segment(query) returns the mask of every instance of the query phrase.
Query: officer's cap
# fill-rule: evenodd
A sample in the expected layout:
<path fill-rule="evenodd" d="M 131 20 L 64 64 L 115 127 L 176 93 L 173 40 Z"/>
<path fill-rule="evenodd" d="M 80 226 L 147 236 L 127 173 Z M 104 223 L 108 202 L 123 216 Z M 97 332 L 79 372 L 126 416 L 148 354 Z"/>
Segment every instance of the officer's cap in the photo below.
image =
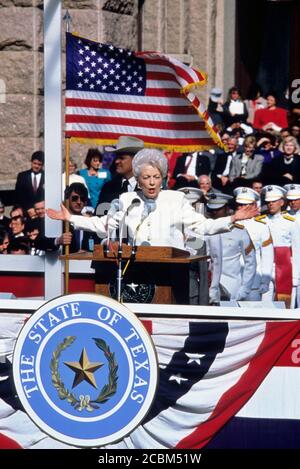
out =
<path fill-rule="evenodd" d="M 183 192 L 191 204 L 195 203 L 199 201 L 203 194 L 203 191 L 198 188 L 192 187 L 184 187 L 177 190 Z"/>
<path fill-rule="evenodd" d="M 286 194 L 286 190 L 282 187 L 275 185 L 270 185 L 263 187 L 262 192 L 264 196 L 266 202 L 276 201 L 282 198 L 284 198 Z"/>
<path fill-rule="evenodd" d="M 237 187 L 233 192 L 234 195 L 236 200 L 236 203 L 241 204 L 250 204 L 254 202 L 257 202 L 260 198 L 259 194 L 257 192 L 250 188 L 246 187 Z"/>
<path fill-rule="evenodd" d="M 207 208 L 211 210 L 215 210 L 221 208 L 225 205 L 231 200 L 233 199 L 233 197 L 229 195 L 220 193 L 210 193 L 206 195 L 207 199 L 208 197 Z"/>
<path fill-rule="evenodd" d="M 286 198 L 289 200 L 295 200 L 300 199 L 300 184 L 288 184 L 284 186 L 284 188 L 287 192 L 286 194 Z"/>

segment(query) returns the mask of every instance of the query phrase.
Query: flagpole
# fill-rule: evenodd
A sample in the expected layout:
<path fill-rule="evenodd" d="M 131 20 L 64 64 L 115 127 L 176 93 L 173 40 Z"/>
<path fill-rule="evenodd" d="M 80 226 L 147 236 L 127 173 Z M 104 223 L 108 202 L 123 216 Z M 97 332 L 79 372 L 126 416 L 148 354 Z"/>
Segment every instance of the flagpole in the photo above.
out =
<path fill-rule="evenodd" d="M 66 199 L 66 195 L 64 195 L 64 203 L 67 209 L 69 209 L 69 197 L 68 190 L 69 186 L 69 173 L 70 151 L 70 138 L 66 136 L 65 141 L 65 192 L 68 196 Z M 64 278 L 64 294 L 69 294 L 69 266 L 70 262 L 69 258 L 70 250 L 70 245 L 65 245 L 65 260 L 64 264 L 65 270 L 64 268 L 65 273 Z M 64 232 L 69 234 L 70 230 L 70 225 L 69 221 L 64 221 Z"/>
<path fill-rule="evenodd" d="M 66 190 L 64 196 L 64 203 L 67 209 L 69 209 L 69 193 L 67 198 L 66 193 L 68 192 L 69 182 L 69 174 L 70 152 L 70 138 L 66 136 L 65 141 L 65 186 Z M 70 251 L 70 245 L 65 245 L 65 260 L 64 265 L 65 269 L 64 282 L 64 294 L 69 294 L 69 269 L 70 261 L 69 257 Z M 70 27 L 72 22 L 72 18 L 67 9 L 63 19 L 66 25 L 66 32 L 70 32 Z M 64 232 L 69 234 L 70 230 L 70 224 L 67 220 L 64 224 Z"/>

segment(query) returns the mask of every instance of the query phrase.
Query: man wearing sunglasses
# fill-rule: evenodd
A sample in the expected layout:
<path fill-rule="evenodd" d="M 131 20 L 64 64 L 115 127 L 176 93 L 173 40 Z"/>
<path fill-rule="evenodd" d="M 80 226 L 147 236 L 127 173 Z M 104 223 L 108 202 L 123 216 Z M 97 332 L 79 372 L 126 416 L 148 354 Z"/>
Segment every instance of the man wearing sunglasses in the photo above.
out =
<path fill-rule="evenodd" d="M 89 207 L 87 206 L 88 198 L 88 193 L 87 189 L 83 184 L 79 183 L 72 183 L 67 190 L 66 197 L 69 201 L 69 208 L 70 212 L 74 215 L 88 215 L 89 211 Z M 92 251 L 94 242 L 97 237 L 94 233 L 88 232 L 81 230 L 75 230 L 71 227 L 70 229 L 72 233 L 72 238 L 70 246 L 70 253 L 81 251 Z"/>

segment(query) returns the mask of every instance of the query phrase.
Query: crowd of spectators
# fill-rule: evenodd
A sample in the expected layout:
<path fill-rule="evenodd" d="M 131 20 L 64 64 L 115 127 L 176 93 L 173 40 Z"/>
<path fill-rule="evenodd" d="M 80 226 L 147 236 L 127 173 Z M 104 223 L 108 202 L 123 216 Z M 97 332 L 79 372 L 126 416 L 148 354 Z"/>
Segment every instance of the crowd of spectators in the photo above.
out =
<path fill-rule="evenodd" d="M 289 183 L 300 183 L 300 128 L 299 115 L 278 106 L 275 93 L 268 93 L 264 98 L 259 87 L 254 87 L 246 101 L 242 99 L 239 89 L 235 86 L 229 89 L 227 100 L 222 101 L 222 90 L 216 87 L 211 90 L 208 106 L 208 111 L 220 134 L 223 148 L 192 153 L 164 152 L 169 162 L 168 176 L 164 182 L 164 187 L 175 190 L 186 187 L 200 188 L 204 194 L 212 190 L 232 195 L 235 188 L 243 186 L 258 190 L 269 184 L 283 186 Z M 50 240 L 45 237 L 44 228 L 45 207 L 44 196 L 44 155 L 42 151 L 35 151 L 31 158 L 31 168 L 18 174 L 15 189 L 15 205 L 11 208 L 9 218 L 5 214 L 5 206 L 0 199 L 0 254 L 28 254 L 41 255 L 46 251 L 57 250 L 60 244 L 71 243 L 72 251 L 90 248 L 95 241 L 89 242 L 81 235 L 83 243 L 72 241 L 70 236 L 63 239 Z M 71 198 L 69 188 L 65 189 L 65 180 L 63 174 L 63 189 L 62 200 L 66 196 L 74 210 L 88 216 L 94 213 L 101 202 L 109 202 L 118 195 L 125 182 L 127 190 L 134 190 L 136 183 L 131 171 L 131 156 L 122 151 L 122 141 L 120 148 L 109 148 L 107 152 L 94 148 L 89 148 L 79 170 L 73 158 L 69 162 L 69 186 L 73 187 Z"/>

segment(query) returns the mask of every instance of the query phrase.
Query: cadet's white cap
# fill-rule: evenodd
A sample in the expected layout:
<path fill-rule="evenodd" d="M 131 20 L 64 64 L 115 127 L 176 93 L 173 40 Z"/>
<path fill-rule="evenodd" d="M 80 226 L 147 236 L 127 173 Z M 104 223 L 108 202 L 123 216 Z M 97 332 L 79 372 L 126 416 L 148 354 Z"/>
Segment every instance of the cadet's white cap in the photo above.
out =
<path fill-rule="evenodd" d="M 198 202 L 203 194 L 203 191 L 198 188 L 192 187 L 184 187 L 177 190 L 183 192 L 191 204 Z"/>
<path fill-rule="evenodd" d="M 269 185 L 264 187 L 263 186 L 262 193 L 266 202 L 276 201 L 280 199 L 285 197 L 286 193 L 286 190 L 282 187 L 275 185 Z"/>
<path fill-rule="evenodd" d="M 257 202 L 260 198 L 259 194 L 257 192 L 250 188 L 246 187 L 239 187 L 235 189 L 234 189 L 233 193 L 235 197 L 238 204 L 250 204 L 254 202 Z"/>
<path fill-rule="evenodd" d="M 229 195 L 221 193 L 209 193 L 205 196 L 208 198 L 207 207 L 208 208 L 212 210 L 218 209 L 222 207 L 228 203 L 229 201 L 233 199 L 233 197 Z"/>
<path fill-rule="evenodd" d="M 289 200 L 295 200 L 300 199 L 300 184 L 288 184 L 284 186 L 284 188 L 287 192 L 286 194 L 286 198 Z"/>

